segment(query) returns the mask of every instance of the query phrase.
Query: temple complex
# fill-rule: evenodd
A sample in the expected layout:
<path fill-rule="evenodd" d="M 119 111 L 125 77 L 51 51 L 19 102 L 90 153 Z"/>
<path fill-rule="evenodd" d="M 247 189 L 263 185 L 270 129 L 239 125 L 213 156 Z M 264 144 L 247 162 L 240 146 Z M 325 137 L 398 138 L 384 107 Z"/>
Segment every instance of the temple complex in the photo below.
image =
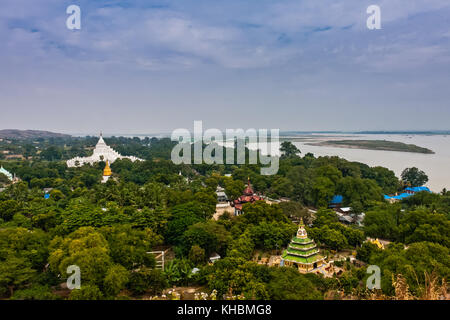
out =
<path fill-rule="evenodd" d="M 88 157 L 76 157 L 71 159 L 67 161 L 67 167 L 74 167 L 81 166 L 85 164 L 91 164 L 102 161 L 107 161 L 111 164 L 118 159 L 128 159 L 133 162 L 137 160 L 143 161 L 143 160 L 133 156 L 123 156 L 106 144 L 103 138 L 101 133 L 98 143 L 96 145 L 92 155 Z"/>
<path fill-rule="evenodd" d="M 287 248 L 282 255 L 281 266 L 288 266 L 297 265 L 299 272 L 304 273 L 313 272 L 317 271 L 322 272 L 322 270 L 318 270 L 323 266 L 325 266 L 325 257 L 321 256 L 317 247 L 313 239 L 308 238 L 307 233 L 304 227 L 303 219 L 300 220 L 299 228 L 295 237 L 294 236 Z"/>
<path fill-rule="evenodd" d="M 237 199 L 233 201 L 232 206 L 234 207 L 235 211 L 235 216 L 242 214 L 242 208 L 243 204 L 248 203 L 254 203 L 252 202 L 263 200 L 263 198 L 258 195 L 255 194 L 251 186 L 250 182 L 250 178 L 248 178 L 248 182 L 247 186 L 244 191 L 242 196 L 241 196 Z"/>

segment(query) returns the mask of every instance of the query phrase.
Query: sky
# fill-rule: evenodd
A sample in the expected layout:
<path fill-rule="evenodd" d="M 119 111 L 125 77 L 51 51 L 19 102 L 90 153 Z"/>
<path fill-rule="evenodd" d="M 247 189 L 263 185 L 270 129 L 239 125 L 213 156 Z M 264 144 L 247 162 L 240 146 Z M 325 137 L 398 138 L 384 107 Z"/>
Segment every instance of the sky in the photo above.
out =
<path fill-rule="evenodd" d="M 258 128 L 305 131 L 341 130 L 450 130 L 450 1 L 446 0 L 203 0 L 38 0 L 0 0 L 0 129 L 35 129 L 78 134 L 106 133 L 117 134 L 139 134 L 169 132 L 177 128 L 193 129 L 193 120 L 202 120 L 204 129 Z M 81 8 L 81 30 L 68 30 L 66 8 L 73 3 Z M 381 30 L 369 30 L 366 25 L 368 5 L 377 4 L 381 10 Z"/>

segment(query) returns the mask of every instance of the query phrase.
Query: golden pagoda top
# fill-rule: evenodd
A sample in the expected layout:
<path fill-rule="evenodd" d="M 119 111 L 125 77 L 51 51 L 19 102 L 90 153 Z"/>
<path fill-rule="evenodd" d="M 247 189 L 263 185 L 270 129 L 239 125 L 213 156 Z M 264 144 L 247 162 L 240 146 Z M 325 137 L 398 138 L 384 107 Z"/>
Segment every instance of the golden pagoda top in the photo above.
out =
<path fill-rule="evenodd" d="M 106 161 L 106 165 L 103 172 L 103 176 L 111 176 L 112 174 L 112 172 L 109 165 L 109 161 Z"/>
<path fill-rule="evenodd" d="M 303 220 L 302 218 L 300 219 L 299 228 L 297 232 L 297 238 L 303 239 L 307 238 L 307 233 L 304 227 L 305 226 L 303 222 Z"/>

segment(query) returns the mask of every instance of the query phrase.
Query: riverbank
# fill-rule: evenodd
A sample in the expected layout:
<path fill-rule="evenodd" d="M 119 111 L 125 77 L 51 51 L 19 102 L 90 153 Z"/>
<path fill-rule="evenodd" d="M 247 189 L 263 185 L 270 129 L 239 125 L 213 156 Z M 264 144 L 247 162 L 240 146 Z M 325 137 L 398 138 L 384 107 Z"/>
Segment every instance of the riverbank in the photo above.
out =
<path fill-rule="evenodd" d="M 303 141 L 298 140 L 293 142 L 301 151 L 303 155 L 310 152 L 317 156 L 338 156 L 347 160 L 360 162 L 372 166 L 382 166 L 393 170 L 398 178 L 406 167 L 417 167 L 424 171 L 429 177 L 429 181 L 426 185 L 434 192 L 439 192 L 444 188 L 450 189 L 450 135 L 407 135 L 391 134 L 393 135 L 357 134 L 353 135 L 349 134 L 336 135 L 332 138 L 319 135 L 311 135 L 305 136 Z M 327 141 L 332 139 L 336 141 L 343 140 L 382 140 L 393 141 L 416 145 L 433 150 L 434 154 L 418 153 L 411 153 L 395 151 L 377 150 L 372 150 L 356 148 L 345 148 L 327 145 L 314 145 L 317 143 Z"/>
<path fill-rule="evenodd" d="M 314 143 L 308 143 L 308 145 L 324 146 L 328 146 L 342 148 L 351 148 L 373 150 L 395 151 L 402 152 L 420 153 L 429 154 L 434 154 L 435 152 L 427 148 L 425 148 L 412 144 L 408 144 L 400 142 L 391 141 L 383 140 L 328 140 Z"/>

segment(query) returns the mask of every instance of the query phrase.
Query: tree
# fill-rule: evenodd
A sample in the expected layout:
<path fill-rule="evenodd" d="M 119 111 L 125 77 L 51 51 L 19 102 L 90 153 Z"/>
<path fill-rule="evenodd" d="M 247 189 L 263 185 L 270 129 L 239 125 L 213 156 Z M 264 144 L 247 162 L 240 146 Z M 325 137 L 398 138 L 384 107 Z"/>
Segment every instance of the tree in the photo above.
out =
<path fill-rule="evenodd" d="M 171 211 L 172 211 L 172 218 L 168 221 L 167 225 L 167 229 L 165 234 L 165 238 L 168 243 L 175 244 L 180 244 L 183 238 L 183 234 L 188 228 L 190 226 L 198 222 L 204 221 L 203 215 L 196 202 L 190 202 L 185 204 L 174 206 Z"/>
<path fill-rule="evenodd" d="M 393 171 L 383 167 L 378 166 L 371 169 L 365 178 L 374 179 L 377 183 L 383 190 L 383 192 L 389 194 L 394 193 L 400 188 L 400 184 L 398 179 Z"/>
<path fill-rule="evenodd" d="M 112 262 L 109 252 L 108 243 L 106 239 L 92 227 L 83 227 L 64 238 L 58 236 L 53 239 L 50 244 L 50 255 L 49 260 L 50 266 L 55 273 L 61 274 L 63 278 L 67 278 L 67 267 L 71 265 L 76 265 L 81 269 L 83 283 L 90 283 L 98 286 L 103 284 L 104 278 Z"/>
<path fill-rule="evenodd" d="M 372 255 L 380 250 L 376 245 L 370 242 L 364 242 L 361 247 L 357 249 L 357 253 L 356 258 L 366 263 L 369 263 Z"/>
<path fill-rule="evenodd" d="M 267 250 L 281 248 L 289 243 L 290 240 L 297 230 L 297 226 L 295 224 L 291 223 L 278 222 L 274 221 L 270 222 L 263 221 L 257 225 L 250 228 L 250 233 L 253 241 L 256 247 Z"/>
<path fill-rule="evenodd" d="M 333 229 L 330 229 L 326 226 L 325 226 L 321 228 L 320 233 L 323 234 L 319 237 L 319 241 L 327 246 L 332 248 L 338 251 L 342 249 L 347 246 L 348 243 L 346 238 L 338 231 Z"/>
<path fill-rule="evenodd" d="M 69 298 L 69 300 L 101 300 L 103 297 L 103 295 L 99 288 L 95 285 L 91 284 L 83 284 L 80 289 L 75 289 L 71 291 Z"/>
<path fill-rule="evenodd" d="M 104 282 L 104 289 L 107 294 L 111 296 L 115 296 L 123 289 L 124 289 L 129 280 L 129 276 L 128 272 L 123 266 L 119 265 L 112 265 L 108 270 L 105 277 Z"/>
<path fill-rule="evenodd" d="M 432 213 L 429 209 L 419 208 L 418 209 L 408 212 L 401 217 L 399 223 L 399 239 L 405 243 L 411 243 L 425 241 L 438 243 L 447 247 L 450 247 L 450 239 L 448 235 L 450 235 L 450 221 L 444 214 Z"/>
<path fill-rule="evenodd" d="M 402 214 L 401 207 L 397 206 L 390 206 L 386 207 L 380 207 L 374 208 L 367 212 L 364 218 L 364 231 L 366 235 L 371 237 L 396 240 L 399 236 L 399 230 L 398 225 L 400 217 Z"/>
<path fill-rule="evenodd" d="M 50 161 L 59 160 L 62 158 L 62 154 L 61 149 L 55 146 L 50 146 L 42 151 L 40 155 L 43 159 Z"/>
<path fill-rule="evenodd" d="M 391 295 L 395 293 L 392 284 L 392 276 L 400 274 L 404 277 L 413 295 L 419 295 L 423 292 L 420 292 L 425 283 L 426 273 L 430 274 L 434 271 L 439 279 L 448 279 L 450 275 L 450 263 L 448 257 L 450 253 L 448 247 L 443 246 L 435 243 L 427 242 L 417 242 L 412 244 L 406 249 L 402 243 L 392 243 L 384 250 L 380 250 L 371 256 L 370 263 L 379 266 L 382 271 L 381 276 L 381 287 L 384 293 Z"/>
<path fill-rule="evenodd" d="M 287 197 L 291 197 L 293 193 L 293 187 L 291 182 L 288 178 L 282 177 L 277 177 L 273 182 L 270 189 L 270 195 L 277 197 L 283 196 Z"/>
<path fill-rule="evenodd" d="M 217 290 L 219 296 L 231 293 L 235 295 L 243 294 L 248 299 L 269 299 L 269 297 L 264 280 L 265 279 L 269 278 L 268 267 L 264 266 L 260 266 L 253 262 L 249 262 L 241 258 L 231 258 L 227 257 L 214 263 L 207 271 L 206 280 L 209 288 Z"/>
<path fill-rule="evenodd" d="M 288 222 L 290 221 L 284 214 L 280 206 L 276 205 L 277 204 L 271 205 L 266 203 L 262 201 L 257 201 L 253 203 L 245 203 L 243 206 L 243 210 L 244 214 L 239 217 L 241 221 L 247 225 L 252 224 L 256 225 L 263 221 L 272 222 L 270 221 Z"/>
<path fill-rule="evenodd" d="M 302 218 L 305 223 L 307 224 L 311 223 L 311 215 L 306 207 L 299 203 L 294 201 L 284 201 L 279 203 L 280 208 L 281 207 L 284 214 L 289 217 Z"/>
<path fill-rule="evenodd" d="M 271 299 L 276 300 L 318 300 L 323 299 L 323 295 L 317 289 L 315 285 L 307 279 L 305 275 L 301 274 L 293 268 L 282 267 L 284 268 L 276 268 L 271 271 L 271 278 L 267 285 L 267 289 Z"/>
<path fill-rule="evenodd" d="M 194 277 L 192 272 L 193 266 L 190 260 L 184 259 L 177 259 L 177 258 L 168 262 L 165 266 L 163 273 L 169 284 L 170 285 L 188 285 L 190 280 Z"/>
<path fill-rule="evenodd" d="M 343 196 L 344 200 L 344 204 L 356 206 L 353 209 L 359 213 L 362 211 L 362 207 L 366 206 L 370 201 L 382 201 L 382 189 L 377 185 L 375 181 L 368 179 L 364 179 L 347 176 L 341 179 L 338 183 L 337 189 L 337 193 Z"/>
<path fill-rule="evenodd" d="M 318 207 L 327 207 L 332 198 L 335 193 L 335 186 L 333 182 L 329 178 L 325 177 L 317 177 L 314 182 L 311 191 L 313 198 L 313 203 Z"/>
<path fill-rule="evenodd" d="M 245 187 L 244 183 L 240 180 L 225 179 L 225 192 L 229 199 L 233 200 L 239 198 L 242 194 Z"/>
<path fill-rule="evenodd" d="M 412 187 L 416 187 L 423 186 L 428 180 L 428 176 L 422 171 L 415 167 L 411 167 L 413 168 L 407 168 L 402 172 L 401 177 L 404 184 L 404 185 L 408 185 Z"/>
<path fill-rule="evenodd" d="M 250 235 L 250 232 L 247 231 L 239 236 L 239 237 L 233 240 L 228 248 L 226 257 L 230 257 L 241 258 L 248 260 L 250 260 L 252 256 L 254 248 L 254 243 Z"/>
<path fill-rule="evenodd" d="M 161 271 L 157 269 L 152 269 L 144 267 L 136 271 L 131 272 L 131 273 L 127 287 L 135 294 L 142 294 L 146 292 L 150 292 L 152 294 L 160 294 L 167 286 L 167 281 Z"/>
<path fill-rule="evenodd" d="M 7 176 L 2 173 L 0 173 L 0 186 L 2 185 L 6 185 L 10 183 L 11 182 Z"/>
<path fill-rule="evenodd" d="M 324 245 L 338 251 L 348 246 L 348 242 L 346 238 L 340 231 L 333 229 L 326 225 L 319 228 L 312 228 L 308 229 L 308 235 L 312 238 Z"/>
<path fill-rule="evenodd" d="M 3 288 L 8 289 L 12 297 L 14 290 L 23 288 L 33 282 L 38 274 L 37 270 L 42 270 L 47 261 L 48 253 L 48 235 L 37 229 L 33 231 L 21 227 L 17 228 L 0 228 L 0 294 L 4 294 L 7 292 L 1 292 Z"/>
<path fill-rule="evenodd" d="M 281 143 L 280 151 L 282 152 L 282 158 L 290 158 L 298 156 L 301 152 L 292 142 L 288 141 L 285 141 Z"/>
<path fill-rule="evenodd" d="M 154 267 L 155 265 L 155 259 L 153 255 L 146 252 L 152 251 L 153 247 L 162 243 L 162 237 L 154 233 L 151 229 L 147 228 L 143 230 L 134 229 L 129 225 L 118 225 L 116 226 L 99 228 L 99 231 L 108 242 L 109 254 L 115 264 L 119 264 L 128 269 L 141 266 Z"/>
<path fill-rule="evenodd" d="M 206 258 L 204 249 L 197 245 L 193 245 L 190 250 L 189 253 L 189 259 L 193 262 L 197 264 L 201 264 L 204 263 Z"/>
<path fill-rule="evenodd" d="M 22 287 L 31 281 L 36 275 L 36 270 L 31 268 L 31 263 L 24 258 L 13 256 L 8 256 L 6 260 L 0 261 L 0 288 L 8 288 L 11 297 L 14 293 L 14 289 Z"/>
<path fill-rule="evenodd" d="M 336 186 L 338 183 L 342 178 L 343 177 L 341 171 L 335 167 L 329 164 L 325 165 L 323 165 L 316 168 L 314 170 L 316 177 L 323 177 L 328 179 Z"/>
<path fill-rule="evenodd" d="M 46 285 L 41 285 L 37 284 L 30 287 L 15 291 L 13 296 L 10 298 L 13 300 L 57 300 L 61 299 L 60 297 L 52 293 L 50 288 Z"/>
<path fill-rule="evenodd" d="M 18 201 L 14 200 L 8 200 L 0 202 L 0 218 L 5 219 L 3 220 L 7 221 L 11 220 L 16 213 L 22 212 L 22 206 Z"/>
<path fill-rule="evenodd" d="M 225 251 L 227 245 L 230 239 L 230 233 L 226 230 L 224 226 L 214 221 L 205 222 L 197 223 L 191 226 L 184 232 L 183 236 L 183 240 L 181 244 L 184 253 L 187 254 L 193 245 L 197 245 L 205 250 L 205 254 L 209 257 L 213 252 L 217 252 L 222 255 Z"/>
<path fill-rule="evenodd" d="M 331 209 L 327 209 L 323 208 L 318 210 L 316 214 L 315 213 L 314 227 L 321 227 L 326 225 L 330 225 L 338 222 L 338 218 L 335 211 Z"/>

